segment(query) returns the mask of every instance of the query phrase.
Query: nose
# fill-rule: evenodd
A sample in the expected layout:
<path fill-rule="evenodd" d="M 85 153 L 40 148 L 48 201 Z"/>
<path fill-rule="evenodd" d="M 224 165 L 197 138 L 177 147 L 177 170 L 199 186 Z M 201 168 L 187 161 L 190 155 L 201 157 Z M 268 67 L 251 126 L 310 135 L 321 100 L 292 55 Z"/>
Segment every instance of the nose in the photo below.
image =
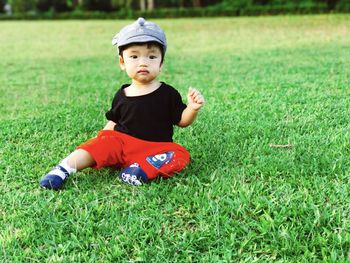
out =
<path fill-rule="evenodd" d="M 147 61 L 148 62 L 147 58 L 145 57 L 141 57 L 140 60 L 140 66 L 147 66 L 148 65 Z"/>

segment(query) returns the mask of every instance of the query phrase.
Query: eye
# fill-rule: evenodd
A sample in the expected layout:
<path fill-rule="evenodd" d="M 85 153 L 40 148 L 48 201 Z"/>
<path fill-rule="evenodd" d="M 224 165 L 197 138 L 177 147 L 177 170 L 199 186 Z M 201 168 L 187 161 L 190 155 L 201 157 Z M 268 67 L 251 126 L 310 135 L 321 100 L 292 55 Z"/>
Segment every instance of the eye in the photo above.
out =
<path fill-rule="evenodd" d="M 130 58 L 135 59 L 137 58 L 137 55 L 131 55 Z"/>
<path fill-rule="evenodd" d="M 150 59 L 156 59 L 157 57 L 158 56 L 152 55 L 150 55 Z"/>

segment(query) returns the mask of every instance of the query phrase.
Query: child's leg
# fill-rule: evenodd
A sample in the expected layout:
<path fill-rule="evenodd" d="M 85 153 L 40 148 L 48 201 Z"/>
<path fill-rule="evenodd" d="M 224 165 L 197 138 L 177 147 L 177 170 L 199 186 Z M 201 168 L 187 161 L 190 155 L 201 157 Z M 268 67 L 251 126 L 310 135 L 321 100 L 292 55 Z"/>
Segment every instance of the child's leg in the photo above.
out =
<path fill-rule="evenodd" d="M 57 190 L 62 187 L 64 181 L 67 177 L 75 172 L 94 165 L 95 162 L 91 155 L 86 151 L 82 149 L 77 149 L 64 159 L 52 170 L 45 176 L 41 179 L 40 186 L 44 188 Z"/>
<path fill-rule="evenodd" d="M 152 150 L 148 155 L 138 156 L 134 159 L 134 163 L 130 165 L 123 169 L 120 173 L 120 177 L 122 181 L 129 184 L 137 186 L 150 181 L 160 176 L 164 178 L 168 178 L 181 171 L 188 165 L 190 158 L 189 153 L 184 149 L 172 149 L 162 150 L 155 154 Z"/>
<path fill-rule="evenodd" d="M 190 155 L 186 149 L 179 145 L 174 144 L 166 149 L 159 150 L 156 154 L 153 153 L 148 155 L 145 159 L 143 157 L 140 161 L 140 165 L 145 168 L 143 169 L 147 174 L 148 178 L 152 180 L 159 176 L 165 178 L 169 178 L 175 174 L 180 172 L 189 164 L 190 160 Z"/>
<path fill-rule="evenodd" d="M 134 138 L 124 135 L 124 141 L 127 142 L 124 149 L 124 153 L 126 157 L 126 164 L 120 174 L 122 181 L 134 185 L 140 185 L 159 176 L 166 177 L 170 177 L 184 169 L 188 164 L 190 160 L 190 156 L 187 150 L 183 147 L 175 143 L 165 142 L 164 143 L 158 142 L 149 142 Z"/>
<path fill-rule="evenodd" d="M 62 187 L 64 180 L 71 174 L 88 167 L 98 168 L 115 165 L 121 165 L 123 161 L 122 152 L 122 143 L 116 131 L 104 130 L 98 133 L 97 137 L 91 139 L 79 146 L 78 149 L 73 152 L 43 178 L 40 183 L 42 187 L 56 190 Z"/>
<path fill-rule="evenodd" d="M 95 165 L 95 161 L 91 155 L 90 153 L 85 150 L 81 149 L 77 149 L 69 155 L 66 159 L 66 161 L 69 167 L 76 169 L 78 171 L 79 171 L 92 166 Z"/>

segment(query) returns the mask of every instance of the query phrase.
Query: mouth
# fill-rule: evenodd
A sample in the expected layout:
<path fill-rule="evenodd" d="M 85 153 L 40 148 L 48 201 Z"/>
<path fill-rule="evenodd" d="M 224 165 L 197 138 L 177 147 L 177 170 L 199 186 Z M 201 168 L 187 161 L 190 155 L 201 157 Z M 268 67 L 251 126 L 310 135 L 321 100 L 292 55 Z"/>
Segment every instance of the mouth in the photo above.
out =
<path fill-rule="evenodd" d="M 137 73 L 142 74 L 147 74 L 150 72 L 147 70 L 140 70 L 138 71 L 137 72 Z"/>

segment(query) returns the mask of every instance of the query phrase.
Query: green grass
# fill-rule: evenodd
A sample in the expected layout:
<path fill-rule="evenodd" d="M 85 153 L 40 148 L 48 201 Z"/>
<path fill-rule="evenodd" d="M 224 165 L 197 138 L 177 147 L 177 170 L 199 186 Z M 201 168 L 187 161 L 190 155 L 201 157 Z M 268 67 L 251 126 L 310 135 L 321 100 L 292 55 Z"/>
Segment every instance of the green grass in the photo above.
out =
<path fill-rule="evenodd" d="M 184 129 L 176 129 L 175 140 L 190 150 L 193 160 L 184 172 L 169 180 L 158 180 L 148 185 L 136 188 L 120 183 L 116 174 L 107 169 L 95 170 L 88 169 L 70 178 L 61 192 L 40 190 L 38 180 L 62 158 L 104 126 L 104 113 L 110 106 L 114 92 L 128 79 L 119 69 L 111 40 L 114 34 L 127 21 L 68 21 L 0 22 L 0 261 L 5 262 L 117 262 L 121 261 L 170 262 L 271 262 L 346 262 L 350 260 L 350 121 L 350 15 L 324 15 L 319 16 L 279 16 L 275 17 L 157 20 L 167 33 L 169 46 L 164 69 L 160 79 L 174 85 L 184 96 L 189 85 L 197 87 L 206 96 L 206 104 L 194 125 Z M 290 149 L 271 148 L 269 144 L 292 144 Z"/>

